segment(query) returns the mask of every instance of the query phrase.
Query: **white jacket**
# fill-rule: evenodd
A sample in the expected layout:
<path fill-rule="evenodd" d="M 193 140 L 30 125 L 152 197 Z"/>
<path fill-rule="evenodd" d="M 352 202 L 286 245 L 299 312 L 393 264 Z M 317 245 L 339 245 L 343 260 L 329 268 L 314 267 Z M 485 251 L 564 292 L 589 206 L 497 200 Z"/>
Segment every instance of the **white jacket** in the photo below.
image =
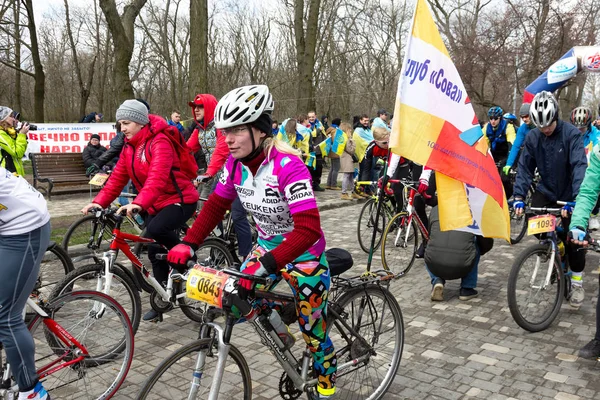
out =
<path fill-rule="evenodd" d="M 0 166 L 0 235 L 4 236 L 25 234 L 43 226 L 49 221 L 50 217 L 45 200 L 42 195 L 27 182 L 24 178 L 15 176 L 4 168 Z"/>

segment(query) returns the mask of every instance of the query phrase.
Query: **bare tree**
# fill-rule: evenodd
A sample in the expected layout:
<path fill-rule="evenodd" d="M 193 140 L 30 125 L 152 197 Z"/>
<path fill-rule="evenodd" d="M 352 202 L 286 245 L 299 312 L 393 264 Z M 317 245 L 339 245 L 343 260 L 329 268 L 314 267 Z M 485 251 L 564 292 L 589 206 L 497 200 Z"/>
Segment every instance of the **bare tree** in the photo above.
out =
<path fill-rule="evenodd" d="M 208 46 L 208 7 L 207 0 L 190 0 L 190 53 L 189 76 L 189 97 L 191 98 L 197 93 L 202 93 L 207 91 L 208 87 L 208 54 L 207 50 Z"/>
<path fill-rule="evenodd" d="M 103 12 L 114 43 L 114 67 L 116 94 L 119 102 L 135 97 L 129 73 L 129 67 L 132 57 L 134 49 L 134 24 L 136 19 L 147 0 L 132 0 L 125 5 L 122 15 L 119 15 L 115 0 L 99 0 L 100 6 Z"/>
<path fill-rule="evenodd" d="M 297 109 L 306 111 L 311 110 L 316 108 L 315 95 L 314 97 L 315 90 L 313 82 L 313 76 L 315 61 L 315 53 L 317 41 L 318 24 L 321 0 L 308 0 L 308 6 L 305 10 L 305 4 L 304 0 L 294 0 L 294 32 L 296 51 L 297 73 Z"/>

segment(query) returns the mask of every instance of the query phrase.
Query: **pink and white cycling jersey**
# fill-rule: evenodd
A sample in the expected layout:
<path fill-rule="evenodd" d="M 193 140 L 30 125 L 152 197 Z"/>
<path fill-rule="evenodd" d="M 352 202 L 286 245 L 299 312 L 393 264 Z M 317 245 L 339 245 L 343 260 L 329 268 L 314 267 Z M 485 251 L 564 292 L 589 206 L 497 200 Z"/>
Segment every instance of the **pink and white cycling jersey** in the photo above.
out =
<path fill-rule="evenodd" d="M 313 193 L 311 177 L 307 168 L 298 156 L 282 153 L 273 148 L 270 153 L 260 166 L 254 177 L 248 168 L 230 155 L 225 165 L 224 171 L 215 190 L 219 196 L 233 201 L 238 195 L 244 208 L 251 213 L 256 223 L 259 236 L 259 244 L 269 251 L 281 244 L 294 228 L 292 215 L 304 211 L 317 208 L 317 204 Z M 325 248 L 325 238 L 321 230 L 321 237 L 312 245 L 310 249 L 294 261 L 301 261 L 320 256 Z"/>

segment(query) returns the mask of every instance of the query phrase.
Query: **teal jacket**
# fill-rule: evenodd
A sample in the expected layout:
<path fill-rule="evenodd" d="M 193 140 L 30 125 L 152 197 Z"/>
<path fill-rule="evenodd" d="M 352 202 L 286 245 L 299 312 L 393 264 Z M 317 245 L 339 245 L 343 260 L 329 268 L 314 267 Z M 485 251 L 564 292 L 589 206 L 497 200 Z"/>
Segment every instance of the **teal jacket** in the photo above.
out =
<path fill-rule="evenodd" d="M 585 228 L 587 228 L 590 215 L 598 199 L 600 192 L 600 145 L 596 144 L 593 148 L 588 167 L 576 198 L 576 206 L 573 212 L 569 229 L 572 229 L 578 226 Z"/>

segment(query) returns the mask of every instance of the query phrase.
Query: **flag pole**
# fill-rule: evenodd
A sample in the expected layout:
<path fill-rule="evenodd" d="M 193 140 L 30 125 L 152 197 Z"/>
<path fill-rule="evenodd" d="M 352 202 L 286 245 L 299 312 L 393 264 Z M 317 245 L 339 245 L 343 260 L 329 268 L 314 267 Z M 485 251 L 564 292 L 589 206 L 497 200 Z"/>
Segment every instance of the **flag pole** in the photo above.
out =
<path fill-rule="evenodd" d="M 371 267 L 377 234 L 379 220 L 381 212 L 383 202 L 386 195 L 385 192 L 385 188 L 383 184 L 381 189 L 378 188 L 377 197 L 377 205 L 374 225 L 369 252 L 366 269 L 368 273 L 371 272 Z M 391 149 L 388 148 L 387 161 L 384 163 L 383 176 L 384 178 L 387 174 L 389 160 L 391 156 Z M 381 240 L 383 240 L 383 234 L 386 228 L 384 225 L 381 235 Z M 384 222 L 385 225 L 385 219 Z"/>

